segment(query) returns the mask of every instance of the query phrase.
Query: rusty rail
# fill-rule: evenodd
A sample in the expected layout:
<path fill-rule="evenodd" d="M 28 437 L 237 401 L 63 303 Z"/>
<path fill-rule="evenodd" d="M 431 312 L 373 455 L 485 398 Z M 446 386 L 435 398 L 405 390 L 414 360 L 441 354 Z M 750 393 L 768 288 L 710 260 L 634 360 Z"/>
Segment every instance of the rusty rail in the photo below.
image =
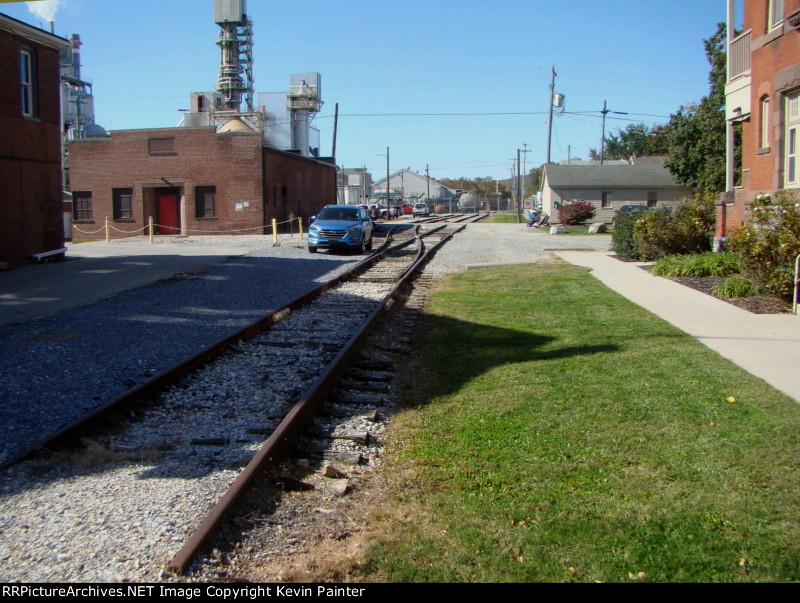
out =
<path fill-rule="evenodd" d="M 387 241 L 378 249 L 338 277 L 323 284 L 271 314 L 260 319 L 209 346 L 187 359 L 166 369 L 137 386 L 133 387 L 32 445 L 28 448 L 0 463 L 0 472 L 32 457 L 39 452 L 53 450 L 84 437 L 98 426 L 108 421 L 120 412 L 133 407 L 146 397 L 154 395 L 190 372 L 214 359 L 235 343 L 252 338 L 273 325 L 292 312 L 309 303 L 326 291 L 361 272 L 390 251 L 410 244 L 413 239 L 390 246 L 390 236 L 400 225 L 393 225 L 387 234 Z"/>
<path fill-rule="evenodd" d="M 422 237 L 418 234 L 419 248 L 415 259 L 397 280 L 392 289 L 317 379 L 306 391 L 213 508 L 201 524 L 167 566 L 167 570 L 180 574 L 184 574 L 192 561 L 215 532 L 227 514 L 239 499 L 261 474 L 287 453 L 305 425 L 314 415 L 317 408 L 334 388 L 352 359 L 375 326 L 379 317 L 390 310 L 407 280 L 430 258 L 434 252 L 467 225 L 463 225 L 426 251 Z"/>

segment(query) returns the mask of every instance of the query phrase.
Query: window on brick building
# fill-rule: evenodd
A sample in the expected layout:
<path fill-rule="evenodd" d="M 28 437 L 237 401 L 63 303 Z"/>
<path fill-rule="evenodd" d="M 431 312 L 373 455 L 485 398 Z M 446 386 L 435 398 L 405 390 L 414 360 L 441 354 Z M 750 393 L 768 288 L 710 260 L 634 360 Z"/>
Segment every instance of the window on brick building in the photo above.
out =
<path fill-rule="evenodd" d="M 760 134 L 759 145 L 761 149 L 766 149 L 770 147 L 770 134 L 769 130 L 770 126 L 770 100 L 769 96 L 765 96 L 761 99 L 760 108 Z"/>
<path fill-rule="evenodd" d="M 799 133 L 800 129 L 800 89 L 786 96 L 786 129 L 785 133 L 786 147 L 786 158 L 784 174 L 784 186 L 787 188 L 800 188 L 800 161 L 798 158 L 798 147 L 800 147 Z"/>
<path fill-rule="evenodd" d="M 783 19 L 784 5 L 784 0 L 769 0 L 768 15 L 768 25 L 767 29 L 768 31 L 780 25 Z"/>
<path fill-rule="evenodd" d="M 148 139 L 149 155 L 176 155 L 175 146 L 175 140 L 174 136 L 169 138 L 154 138 Z"/>
<path fill-rule="evenodd" d="M 116 189 L 113 189 L 113 219 L 133 219 L 132 201 L 133 195 L 133 190 L 130 188 L 120 188 Z"/>
<path fill-rule="evenodd" d="M 73 216 L 75 221 L 90 221 L 93 219 L 92 210 L 92 193 L 85 191 L 75 191 L 73 194 Z"/>
<path fill-rule="evenodd" d="M 196 218 L 215 218 L 215 205 L 216 187 L 212 186 L 200 186 L 195 188 L 196 214 Z"/>
<path fill-rule="evenodd" d="M 23 116 L 28 117 L 36 117 L 36 96 L 35 73 L 35 56 L 33 51 L 29 49 L 24 49 L 20 51 L 20 74 L 21 96 L 21 111 Z"/>

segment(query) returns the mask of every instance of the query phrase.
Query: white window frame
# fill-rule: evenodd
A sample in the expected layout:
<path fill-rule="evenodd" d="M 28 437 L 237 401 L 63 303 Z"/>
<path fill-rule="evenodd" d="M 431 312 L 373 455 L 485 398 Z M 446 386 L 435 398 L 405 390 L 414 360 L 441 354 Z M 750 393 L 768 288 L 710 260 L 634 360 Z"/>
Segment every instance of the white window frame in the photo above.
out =
<path fill-rule="evenodd" d="M 761 100 L 760 107 L 761 114 L 760 119 L 760 149 L 766 149 L 770 147 L 770 134 L 769 130 L 770 126 L 770 96 L 766 96 Z"/>
<path fill-rule="evenodd" d="M 784 188 L 800 188 L 800 90 L 797 90 L 785 96 L 786 106 L 786 112 L 785 121 L 786 125 L 785 140 Z"/>
<path fill-rule="evenodd" d="M 784 0 L 769 0 L 768 13 L 767 17 L 768 19 L 768 31 L 771 31 L 781 25 L 783 20 L 784 4 Z"/>
<path fill-rule="evenodd" d="M 35 117 L 35 86 L 34 79 L 35 75 L 34 62 L 34 54 L 31 50 L 23 49 L 20 52 L 20 77 L 21 99 L 21 111 L 23 116 L 28 117 Z"/>

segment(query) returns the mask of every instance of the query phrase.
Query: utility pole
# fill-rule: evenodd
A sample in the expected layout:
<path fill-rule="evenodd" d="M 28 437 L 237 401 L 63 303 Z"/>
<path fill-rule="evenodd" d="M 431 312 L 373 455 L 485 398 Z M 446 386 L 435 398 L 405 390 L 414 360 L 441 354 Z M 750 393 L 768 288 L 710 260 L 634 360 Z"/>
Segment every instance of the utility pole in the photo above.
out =
<path fill-rule="evenodd" d="M 430 202 L 430 183 L 429 170 L 429 166 L 430 165 L 426 164 L 426 174 L 427 194 L 426 202 Z"/>
<path fill-rule="evenodd" d="M 390 205 L 390 166 L 390 149 L 391 148 L 387 147 L 386 152 L 386 170 L 387 176 L 386 189 L 387 205 L 387 209 Z"/>
<path fill-rule="evenodd" d="M 522 195 L 521 199 L 523 207 L 526 193 L 527 182 L 528 176 L 526 165 L 527 153 L 532 151 L 527 149 L 527 144 L 524 144 L 523 156 L 523 168 L 522 175 L 523 173 L 522 190 Z"/>
<path fill-rule="evenodd" d="M 336 102 L 335 109 L 334 127 L 333 134 L 332 156 L 335 160 L 336 155 L 337 139 L 338 122 L 339 106 Z"/>
<path fill-rule="evenodd" d="M 511 193 L 511 198 L 506 209 L 509 210 L 511 209 L 511 203 L 515 202 L 516 192 L 516 158 L 511 158 L 512 164 L 510 168 L 510 173 L 511 175 L 509 188 Z"/>
<path fill-rule="evenodd" d="M 549 115 L 548 120 L 548 130 L 547 153 L 547 163 L 551 163 L 551 144 L 552 134 L 553 116 L 554 94 L 556 73 L 553 65 L 552 69 L 550 89 Z"/>
<path fill-rule="evenodd" d="M 521 150 L 517 149 L 517 175 L 518 189 L 517 212 L 517 220 L 519 224 L 522 220 L 521 211 L 522 200 L 521 196 L 522 192 L 521 170 L 520 157 Z"/>
<path fill-rule="evenodd" d="M 602 121 L 601 153 L 601 165 L 605 164 L 604 163 L 605 136 L 606 114 L 611 113 L 625 115 L 629 114 L 627 112 L 623 112 L 611 111 L 607 109 L 607 103 L 608 102 L 604 101 L 603 109 L 601 112 L 603 116 Z"/>

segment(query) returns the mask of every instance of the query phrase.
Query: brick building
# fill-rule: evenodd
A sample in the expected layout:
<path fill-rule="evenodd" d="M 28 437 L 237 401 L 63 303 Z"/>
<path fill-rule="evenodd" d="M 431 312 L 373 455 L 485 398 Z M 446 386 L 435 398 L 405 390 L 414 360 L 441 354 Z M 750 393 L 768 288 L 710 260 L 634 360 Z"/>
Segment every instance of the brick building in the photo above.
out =
<path fill-rule="evenodd" d="M 747 206 L 757 194 L 774 192 L 783 189 L 797 195 L 800 188 L 800 55 L 800 0 L 744 0 L 743 31 L 735 36 L 736 16 L 734 10 L 735 0 L 728 0 L 728 81 L 726 87 L 726 115 L 728 122 L 728 151 L 726 192 L 719 206 L 717 218 L 717 236 L 725 236 L 728 230 L 744 222 Z M 741 143 L 741 166 L 735 165 L 735 147 Z M 741 124 L 741 140 L 735 134 L 737 124 Z M 740 182 L 735 178 L 738 166 L 741 170 Z"/>
<path fill-rule="evenodd" d="M 234 231 L 243 234 L 262 234 L 274 218 L 281 222 L 292 217 L 309 217 L 325 205 L 336 203 L 336 167 L 328 162 L 264 146 L 262 135 L 235 119 L 221 128 L 208 126 L 112 131 L 110 136 L 74 141 L 69 145 L 75 236 L 106 237 L 102 229 L 108 217 L 113 237 L 129 236 L 133 232 L 148 234 L 148 222 L 151 215 L 155 224 L 154 234 L 210 234 Z"/>
<path fill-rule="evenodd" d="M 0 14 L 0 107 L 0 262 L 13 263 L 28 260 L 32 255 L 60 250 L 63 246 L 62 207 L 59 49 L 70 45 L 67 40 Z"/>

